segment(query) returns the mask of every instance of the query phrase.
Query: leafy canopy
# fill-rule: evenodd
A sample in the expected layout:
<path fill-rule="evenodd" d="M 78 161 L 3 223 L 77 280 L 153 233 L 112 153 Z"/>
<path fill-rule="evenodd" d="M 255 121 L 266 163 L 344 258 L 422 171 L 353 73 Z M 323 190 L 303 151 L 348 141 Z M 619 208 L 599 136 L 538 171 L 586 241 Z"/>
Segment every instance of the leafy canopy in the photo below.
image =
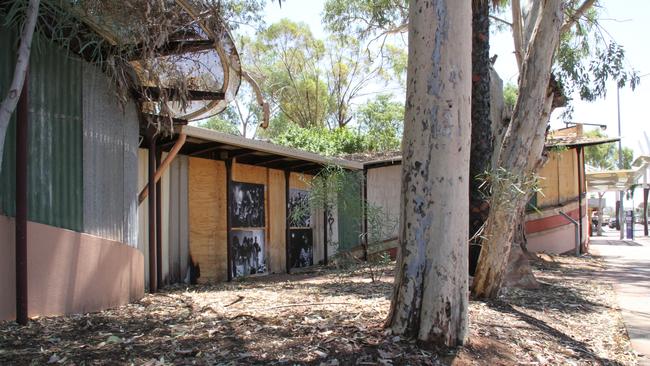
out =
<path fill-rule="evenodd" d="M 585 162 L 589 165 L 600 170 L 613 170 L 618 169 L 618 149 L 616 143 L 609 143 L 605 144 L 595 145 L 585 147 Z M 630 169 L 633 159 L 633 150 L 627 147 L 623 147 L 622 151 L 623 163 L 623 169 Z M 599 130 L 585 131 L 585 136 L 596 138 L 604 138 L 608 136 Z"/>

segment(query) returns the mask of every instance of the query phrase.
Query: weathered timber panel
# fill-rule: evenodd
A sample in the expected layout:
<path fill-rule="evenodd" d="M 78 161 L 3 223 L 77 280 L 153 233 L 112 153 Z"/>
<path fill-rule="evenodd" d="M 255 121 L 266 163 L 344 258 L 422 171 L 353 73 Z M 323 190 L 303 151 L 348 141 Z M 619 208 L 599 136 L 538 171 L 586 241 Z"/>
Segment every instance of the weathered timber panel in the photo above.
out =
<path fill-rule="evenodd" d="M 576 150 L 575 149 L 563 150 L 559 155 L 558 165 L 559 203 L 561 204 L 568 201 L 577 199 L 578 193 L 577 157 Z"/>
<path fill-rule="evenodd" d="M 559 187 L 558 164 L 560 153 L 556 152 L 551 152 L 545 165 L 539 170 L 538 174 L 541 178 L 538 183 L 541 191 L 537 196 L 537 207 L 545 207 L 559 204 Z"/>
<path fill-rule="evenodd" d="M 268 169 L 268 194 L 269 198 L 268 211 L 268 236 L 269 238 L 267 247 L 269 252 L 268 263 L 270 273 L 281 273 L 285 271 L 286 267 L 286 254 L 285 250 L 286 246 L 286 211 L 285 182 L 284 171 L 278 170 Z"/>
<path fill-rule="evenodd" d="M 227 264 L 226 247 L 227 243 L 226 222 L 226 171 L 224 162 L 197 158 L 190 158 L 188 172 L 189 219 L 190 257 L 194 264 L 199 266 L 201 274 L 198 281 L 203 282 L 210 280 L 222 281 L 227 279 Z"/>

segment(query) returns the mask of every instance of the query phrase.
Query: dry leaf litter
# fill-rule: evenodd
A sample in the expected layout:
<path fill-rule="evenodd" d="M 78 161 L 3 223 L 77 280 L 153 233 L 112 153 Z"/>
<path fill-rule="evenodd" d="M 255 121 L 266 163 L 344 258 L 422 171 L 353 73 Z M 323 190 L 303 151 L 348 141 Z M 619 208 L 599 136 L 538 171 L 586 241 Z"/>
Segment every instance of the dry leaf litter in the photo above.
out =
<path fill-rule="evenodd" d="M 390 267 L 381 268 L 387 273 L 380 281 L 372 283 L 362 270 L 355 271 L 318 268 L 308 273 L 260 277 L 227 283 L 193 286 L 173 286 L 158 294 L 148 295 L 138 302 L 110 310 L 89 314 L 35 319 L 25 328 L 10 322 L 0 323 L 0 364 L 109 365 L 123 364 L 150 365 L 403 365 L 636 365 L 636 357 L 631 349 L 611 287 L 597 277 L 603 266 L 596 258 L 548 257 L 535 264 L 535 273 L 542 286 L 537 290 L 508 289 L 497 302 L 470 301 L 470 332 L 468 345 L 457 349 L 427 349 L 419 347 L 412 339 L 393 335 L 382 327 L 388 312 L 392 290 L 392 275 Z"/>

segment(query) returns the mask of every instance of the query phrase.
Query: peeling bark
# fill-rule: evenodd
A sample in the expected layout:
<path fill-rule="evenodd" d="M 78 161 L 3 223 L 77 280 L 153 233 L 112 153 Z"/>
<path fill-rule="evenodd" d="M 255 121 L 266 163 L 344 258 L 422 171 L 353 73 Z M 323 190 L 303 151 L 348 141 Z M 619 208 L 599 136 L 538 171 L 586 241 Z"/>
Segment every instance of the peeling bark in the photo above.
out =
<path fill-rule="evenodd" d="M 471 3 L 445 0 L 411 0 L 409 10 L 409 52 L 407 74 L 407 89 L 403 149 L 400 231 L 400 251 L 398 257 L 394 292 L 387 324 L 394 333 L 413 337 L 424 343 L 451 346 L 463 344 L 467 336 L 468 284 L 467 254 L 468 226 L 469 166 L 471 86 Z"/>

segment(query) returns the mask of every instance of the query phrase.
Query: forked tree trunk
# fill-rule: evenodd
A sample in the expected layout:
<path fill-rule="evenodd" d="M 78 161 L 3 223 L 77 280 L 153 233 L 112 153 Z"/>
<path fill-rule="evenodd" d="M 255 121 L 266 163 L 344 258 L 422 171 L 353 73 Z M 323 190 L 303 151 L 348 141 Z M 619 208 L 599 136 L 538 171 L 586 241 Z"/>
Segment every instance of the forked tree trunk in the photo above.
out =
<path fill-rule="evenodd" d="M 469 172 L 471 73 L 471 9 L 469 1 L 434 0 L 411 0 L 409 10 L 409 49 L 407 75 L 407 87 L 403 149 L 400 231 L 400 251 L 397 263 L 394 292 L 387 324 L 395 334 L 405 335 L 418 339 L 421 343 L 453 346 L 462 344 L 467 337 L 468 285 L 467 263 Z"/>
<path fill-rule="evenodd" d="M 541 2 L 535 25 L 523 59 L 519 81 L 519 94 L 512 120 L 499 157 L 499 166 L 502 171 L 493 181 L 490 212 L 485 229 L 485 237 L 472 288 L 473 295 L 482 298 L 496 298 L 503 281 L 509 256 L 516 217 L 526 205 L 528 187 L 524 183 L 530 179 L 541 158 L 545 140 L 545 133 L 548 120 L 546 114 L 550 111 L 552 95 L 549 95 L 548 88 L 554 53 L 558 45 L 563 16 L 562 0 L 546 0 Z"/>
<path fill-rule="evenodd" d="M 14 70 L 12 81 L 7 94 L 0 105 L 0 168 L 1 170 L 5 143 L 5 139 L 11 117 L 16 107 L 24 82 L 29 63 L 32 39 L 38 16 L 40 0 L 30 0 L 26 11 L 24 24 L 20 36 L 20 43 L 17 55 L 17 61 Z"/>

